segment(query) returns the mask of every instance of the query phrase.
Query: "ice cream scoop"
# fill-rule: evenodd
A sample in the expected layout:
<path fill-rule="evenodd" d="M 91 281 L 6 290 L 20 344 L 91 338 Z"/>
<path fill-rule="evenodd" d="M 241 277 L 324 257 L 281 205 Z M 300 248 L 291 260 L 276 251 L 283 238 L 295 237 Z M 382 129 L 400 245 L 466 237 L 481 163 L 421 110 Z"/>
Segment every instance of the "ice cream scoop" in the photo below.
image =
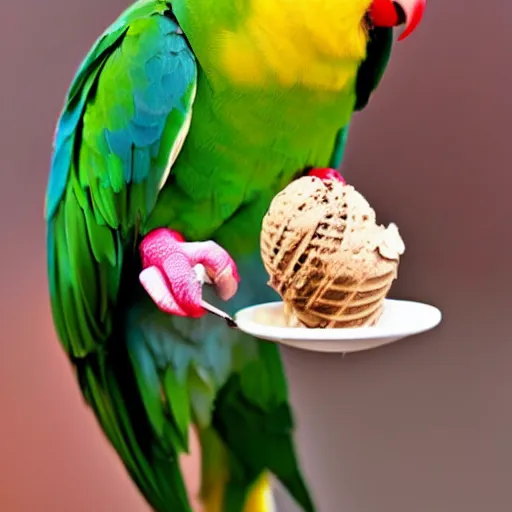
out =
<path fill-rule="evenodd" d="M 375 212 L 363 195 L 352 186 L 333 179 L 324 180 L 313 176 L 306 176 L 294 181 L 274 197 L 262 222 L 261 239 L 261 253 L 264 265 L 270 277 L 268 284 L 280 294 L 285 305 L 286 322 L 290 325 L 312 327 L 350 327 L 374 325 L 381 316 L 383 303 L 397 274 L 400 257 L 406 249 L 395 223 L 386 227 L 377 224 Z"/>

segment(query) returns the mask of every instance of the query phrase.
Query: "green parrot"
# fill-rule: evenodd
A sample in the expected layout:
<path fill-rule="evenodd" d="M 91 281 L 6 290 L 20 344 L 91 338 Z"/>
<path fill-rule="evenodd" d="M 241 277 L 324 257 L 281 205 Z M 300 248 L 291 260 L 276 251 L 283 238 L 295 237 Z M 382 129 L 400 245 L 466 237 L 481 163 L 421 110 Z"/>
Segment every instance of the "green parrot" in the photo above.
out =
<path fill-rule="evenodd" d="M 199 435 L 202 459 L 200 500 L 205 512 L 269 512 L 274 510 L 269 476 L 277 477 L 304 512 L 317 510 L 295 453 L 293 416 L 278 346 L 242 334 L 202 309 L 203 298 L 230 311 L 278 298 L 268 286 L 259 251 L 260 224 L 273 196 L 293 179 L 308 172 L 324 178 L 337 178 L 352 112 L 363 109 L 382 76 L 391 51 L 393 27 L 404 25 L 402 40 L 416 28 L 424 12 L 426 0 L 139 0 L 129 7 L 96 41 L 74 76 L 56 130 L 45 206 L 49 287 L 55 329 L 73 367 L 83 396 L 132 478 L 152 508 L 159 512 L 191 512 L 178 458 L 188 451 L 191 428 Z M 196 272 L 201 263 L 214 286 L 202 286 Z"/>

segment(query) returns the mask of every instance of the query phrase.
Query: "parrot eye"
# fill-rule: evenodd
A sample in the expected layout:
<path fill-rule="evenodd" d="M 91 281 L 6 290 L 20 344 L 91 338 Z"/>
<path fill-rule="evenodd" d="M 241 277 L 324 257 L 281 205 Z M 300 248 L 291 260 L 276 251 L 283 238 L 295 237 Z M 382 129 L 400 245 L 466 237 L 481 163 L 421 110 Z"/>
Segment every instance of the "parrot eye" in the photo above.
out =
<path fill-rule="evenodd" d="M 364 16 L 362 21 L 363 27 L 367 34 L 374 28 L 374 24 L 371 16 L 369 11 L 367 11 Z"/>
<path fill-rule="evenodd" d="M 369 31 L 370 30 L 374 27 L 371 15 L 370 16 L 370 11 L 366 11 L 366 12 L 363 19 L 363 25 L 365 29 Z"/>

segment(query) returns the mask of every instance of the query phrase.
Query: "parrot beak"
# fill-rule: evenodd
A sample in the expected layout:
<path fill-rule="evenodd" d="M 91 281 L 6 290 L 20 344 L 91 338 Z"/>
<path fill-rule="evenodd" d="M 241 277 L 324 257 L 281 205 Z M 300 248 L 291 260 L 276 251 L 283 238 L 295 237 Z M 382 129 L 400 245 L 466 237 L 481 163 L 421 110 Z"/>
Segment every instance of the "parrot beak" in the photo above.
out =
<path fill-rule="evenodd" d="M 408 37 L 418 26 L 423 16 L 426 5 L 426 0 L 373 0 L 369 13 L 375 26 L 380 27 L 395 27 L 404 24 L 405 26 L 404 30 L 398 39 L 400 41 Z"/>

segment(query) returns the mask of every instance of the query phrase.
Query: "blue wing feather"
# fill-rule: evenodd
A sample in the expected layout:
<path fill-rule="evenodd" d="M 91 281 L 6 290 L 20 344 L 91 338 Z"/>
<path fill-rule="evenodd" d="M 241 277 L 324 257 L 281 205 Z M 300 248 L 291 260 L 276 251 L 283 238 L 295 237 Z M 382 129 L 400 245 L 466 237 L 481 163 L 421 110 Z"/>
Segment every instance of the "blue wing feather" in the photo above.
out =
<path fill-rule="evenodd" d="M 74 149 L 75 137 L 79 122 L 82 118 L 91 88 L 94 84 L 103 63 L 115 46 L 121 43 L 127 27 L 120 27 L 103 36 L 93 48 L 78 70 L 68 93 L 65 106 L 57 125 L 54 141 L 54 150 L 50 167 L 49 183 L 47 189 L 45 215 L 49 219 L 55 212 L 57 206 L 64 193 L 67 183 Z"/>

